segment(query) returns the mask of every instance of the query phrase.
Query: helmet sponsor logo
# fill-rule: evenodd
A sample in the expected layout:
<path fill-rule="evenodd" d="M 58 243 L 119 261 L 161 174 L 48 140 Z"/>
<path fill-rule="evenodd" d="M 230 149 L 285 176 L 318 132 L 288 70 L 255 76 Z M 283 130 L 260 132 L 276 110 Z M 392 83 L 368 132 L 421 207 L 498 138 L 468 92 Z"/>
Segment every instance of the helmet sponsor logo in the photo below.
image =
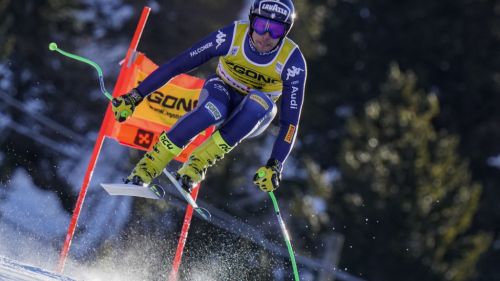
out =
<path fill-rule="evenodd" d="M 287 75 L 286 80 L 290 80 L 289 79 L 291 76 L 292 78 L 301 73 L 301 71 L 304 71 L 304 69 L 299 68 L 295 66 L 291 66 L 293 67 L 287 69 Z"/>
<path fill-rule="evenodd" d="M 216 48 L 217 50 L 219 46 L 226 41 L 226 34 L 219 30 L 217 35 L 216 36 L 216 40 L 217 46 L 216 44 Z"/>
<path fill-rule="evenodd" d="M 287 7 L 283 4 L 272 1 L 268 1 L 270 2 L 262 2 L 261 5 L 260 9 L 271 13 L 276 13 L 280 14 L 285 17 L 287 17 L 289 14 L 289 8 Z"/>

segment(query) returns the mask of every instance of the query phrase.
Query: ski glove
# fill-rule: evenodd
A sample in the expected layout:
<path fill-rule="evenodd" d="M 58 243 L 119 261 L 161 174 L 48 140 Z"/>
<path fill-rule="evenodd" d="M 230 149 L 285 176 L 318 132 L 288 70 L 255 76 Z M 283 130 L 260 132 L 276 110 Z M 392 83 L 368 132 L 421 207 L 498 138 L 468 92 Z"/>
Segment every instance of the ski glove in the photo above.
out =
<path fill-rule="evenodd" d="M 270 159 L 265 166 L 259 168 L 256 173 L 253 179 L 254 183 L 262 190 L 266 192 L 271 192 L 278 188 L 281 180 L 281 174 L 282 166 L 279 161 L 274 159 Z"/>
<path fill-rule="evenodd" d="M 143 98 L 135 88 L 123 95 L 112 99 L 111 104 L 112 102 L 112 110 L 114 114 L 115 118 L 119 122 L 123 122 L 131 116 L 134 111 L 136 107 L 143 99 Z"/>

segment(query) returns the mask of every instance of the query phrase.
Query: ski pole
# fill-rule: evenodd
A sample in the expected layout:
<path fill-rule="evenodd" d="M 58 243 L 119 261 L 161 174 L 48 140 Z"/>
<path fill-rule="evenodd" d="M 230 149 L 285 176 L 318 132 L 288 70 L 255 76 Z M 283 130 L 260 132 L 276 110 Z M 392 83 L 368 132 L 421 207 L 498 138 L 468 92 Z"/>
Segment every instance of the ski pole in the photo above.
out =
<path fill-rule="evenodd" d="M 273 191 L 269 192 L 269 197 L 270 195 L 274 208 L 275 212 L 277 216 L 284 239 L 289 253 L 292 266 L 294 275 L 294 280 L 296 281 L 300 281 L 294 254 L 290 240 L 290 238 L 284 222 L 281 216 L 279 208 L 277 201 L 273 192 L 271 192 Z"/>
<path fill-rule="evenodd" d="M 65 56 L 88 64 L 94 67 L 98 73 L 98 76 L 100 84 L 101 92 L 110 100 L 112 100 L 112 96 L 106 89 L 104 83 L 103 73 L 101 68 L 98 64 L 91 60 L 65 51 L 58 48 L 57 44 L 53 42 L 52 41 L 49 45 L 49 50 L 54 51 L 56 51 Z"/>

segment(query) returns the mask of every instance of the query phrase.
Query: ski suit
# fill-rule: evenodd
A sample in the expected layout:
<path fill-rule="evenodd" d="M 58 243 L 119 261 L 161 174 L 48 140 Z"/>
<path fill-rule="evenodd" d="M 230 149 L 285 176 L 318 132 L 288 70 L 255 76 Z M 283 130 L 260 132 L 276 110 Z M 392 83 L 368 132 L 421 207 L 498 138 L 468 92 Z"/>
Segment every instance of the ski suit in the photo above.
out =
<path fill-rule="evenodd" d="M 216 125 L 222 137 L 230 146 L 234 146 L 246 138 L 258 135 L 267 127 L 276 115 L 278 102 L 280 109 L 280 128 L 269 159 L 277 159 L 282 164 L 289 155 L 296 137 L 304 96 L 304 91 L 307 72 L 305 59 L 297 45 L 287 37 L 283 38 L 275 49 L 267 53 L 259 53 L 253 46 L 250 38 L 248 21 L 238 21 L 214 32 L 176 57 L 161 66 L 147 77 L 137 88 L 139 94 L 145 97 L 162 86 L 176 75 L 190 71 L 215 57 L 220 59 L 215 73 L 207 78 L 200 94 L 198 106 L 179 119 L 167 134 L 168 138 L 179 147 L 184 147 L 200 132 L 212 125 Z"/>

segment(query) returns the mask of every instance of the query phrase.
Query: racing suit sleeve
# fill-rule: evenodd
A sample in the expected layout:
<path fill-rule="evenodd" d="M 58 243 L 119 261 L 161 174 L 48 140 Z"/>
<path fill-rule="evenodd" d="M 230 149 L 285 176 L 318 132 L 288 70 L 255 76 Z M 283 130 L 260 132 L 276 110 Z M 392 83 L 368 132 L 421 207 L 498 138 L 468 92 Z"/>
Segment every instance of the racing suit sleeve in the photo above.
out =
<path fill-rule="evenodd" d="M 305 85 L 307 76 L 307 70 L 306 61 L 298 47 L 296 48 L 287 62 L 284 67 L 281 75 L 283 83 L 283 87 L 282 96 L 280 104 L 279 131 L 278 135 L 274 143 L 273 149 L 269 160 L 277 160 L 282 164 L 284 163 L 292 149 L 297 135 L 303 102 L 304 100 Z"/>
<path fill-rule="evenodd" d="M 231 46 L 235 23 L 234 23 L 212 33 L 188 49 L 184 51 L 177 56 L 162 65 L 154 71 L 143 81 L 137 87 L 138 92 L 144 97 L 155 91 L 166 83 L 175 76 L 189 71 L 203 64 L 212 58 L 226 55 L 228 53 Z"/>

